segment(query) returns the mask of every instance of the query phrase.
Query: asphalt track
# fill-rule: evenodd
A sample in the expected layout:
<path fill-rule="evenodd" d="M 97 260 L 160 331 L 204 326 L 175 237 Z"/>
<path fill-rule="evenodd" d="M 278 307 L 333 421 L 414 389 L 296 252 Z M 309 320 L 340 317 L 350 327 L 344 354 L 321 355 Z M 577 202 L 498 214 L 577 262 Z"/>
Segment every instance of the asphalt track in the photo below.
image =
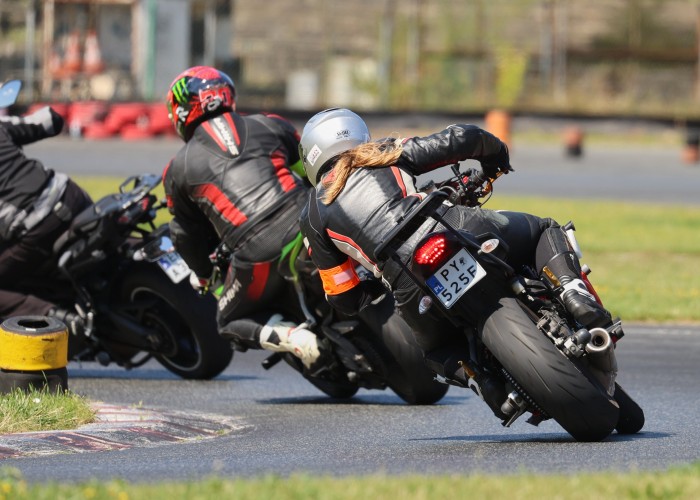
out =
<path fill-rule="evenodd" d="M 378 473 L 462 473 L 478 471 L 501 474 L 523 471 L 574 473 L 579 471 L 657 469 L 699 460 L 700 425 L 697 420 L 700 347 L 700 327 L 667 328 L 631 325 L 618 350 L 621 383 L 646 410 L 647 424 L 640 435 L 612 436 L 602 443 L 575 443 L 552 421 L 535 428 L 521 421 L 506 430 L 470 392 L 452 388 L 438 406 L 408 407 L 388 391 L 362 391 L 350 401 L 336 401 L 326 398 L 285 365 L 266 372 L 259 365 L 263 352 L 239 353 L 225 373 L 210 382 L 181 381 L 153 362 L 129 373 L 114 366 L 104 368 L 91 363 L 69 366 L 70 387 L 79 393 L 130 412 L 134 405 L 150 415 L 136 418 L 140 425 L 96 437 L 87 430 L 85 439 L 52 438 L 62 444 L 61 453 L 23 451 L 0 437 L 0 449 L 10 450 L 0 464 L 17 468 L 31 481 L 122 477 L 134 481 L 173 480 L 215 474 L 233 476 L 302 472 L 336 475 Z M 560 146 L 516 145 L 511 153 L 516 172 L 498 181 L 496 193 L 548 195 L 603 199 L 698 205 L 700 198 L 700 167 L 681 164 L 680 151 L 654 147 L 588 147 L 582 159 L 566 159 Z M 159 173 L 180 144 L 174 140 L 125 143 L 116 140 L 97 143 L 61 138 L 28 147 L 26 152 L 55 168 L 74 175 L 127 175 L 144 172 Z M 81 447 L 80 440 L 93 442 Z"/>
<path fill-rule="evenodd" d="M 563 146 L 559 144 L 516 144 L 511 147 L 511 160 L 515 172 L 499 179 L 495 186 L 494 194 L 531 195 L 596 200 L 600 199 L 671 204 L 700 205 L 700 164 L 686 164 L 681 161 L 681 145 L 676 148 L 651 145 L 639 146 L 584 144 L 584 155 L 578 159 L 565 156 Z M 41 159 L 46 165 L 69 174 L 99 176 L 106 175 L 124 177 L 141 173 L 160 173 L 181 146 L 181 141 L 171 138 L 148 141 L 134 141 L 126 142 L 118 140 L 90 141 L 60 137 L 31 145 L 26 148 L 27 155 Z M 402 129 L 399 125 L 381 123 L 382 130 Z M 432 176 L 438 178 L 446 174 L 438 172 Z"/>
<path fill-rule="evenodd" d="M 266 372 L 258 363 L 264 358 L 261 351 L 238 353 L 225 373 L 211 381 L 181 381 L 153 362 L 129 373 L 116 367 L 101 368 L 93 363 L 69 366 L 69 385 L 73 390 L 96 401 L 105 401 L 131 412 L 131 420 L 121 428 L 83 429 L 51 439 L 60 446 L 47 446 L 45 437 L 24 436 L 24 452 L 34 450 L 35 456 L 0 459 L 0 465 L 18 468 L 29 481 L 106 479 L 116 477 L 139 482 L 168 481 L 209 476 L 242 477 L 267 474 L 360 475 L 376 473 L 399 474 L 464 474 L 469 473 L 510 474 L 527 471 L 569 473 L 604 471 L 658 470 L 699 460 L 700 424 L 698 420 L 700 339 L 699 328 L 662 328 L 628 325 L 626 337 L 618 344 L 619 381 L 645 410 L 647 421 L 641 433 L 631 436 L 612 435 L 601 443 L 577 443 L 554 422 L 543 422 L 538 428 L 519 420 L 510 429 L 503 428 L 483 403 L 469 391 L 452 387 L 437 406 L 409 407 L 389 391 L 360 391 L 352 400 L 329 400 L 284 364 Z M 0 449 L 17 447 L 17 442 L 0 437 Z M 148 409 L 157 415 L 137 416 Z"/>

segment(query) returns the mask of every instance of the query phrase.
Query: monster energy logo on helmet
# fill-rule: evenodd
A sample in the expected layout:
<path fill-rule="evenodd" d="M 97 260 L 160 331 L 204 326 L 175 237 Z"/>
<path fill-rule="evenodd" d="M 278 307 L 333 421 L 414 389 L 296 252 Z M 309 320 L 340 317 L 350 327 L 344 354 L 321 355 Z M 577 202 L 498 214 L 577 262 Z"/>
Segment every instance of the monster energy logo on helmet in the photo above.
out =
<path fill-rule="evenodd" d="M 177 102 L 186 104 L 189 93 L 187 86 L 188 77 L 183 77 L 175 83 L 172 87 L 173 96 L 174 96 Z"/>

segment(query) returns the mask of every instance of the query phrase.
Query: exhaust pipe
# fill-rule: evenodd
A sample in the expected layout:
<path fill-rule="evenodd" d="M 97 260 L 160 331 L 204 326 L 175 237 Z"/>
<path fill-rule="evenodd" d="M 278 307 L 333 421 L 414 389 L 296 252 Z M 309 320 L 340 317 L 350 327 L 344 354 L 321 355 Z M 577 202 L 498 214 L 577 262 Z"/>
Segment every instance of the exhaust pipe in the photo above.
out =
<path fill-rule="evenodd" d="M 614 396 L 616 374 L 618 370 L 614 349 L 614 344 L 610 335 L 604 328 L 594 328 L 590 330 L 591 340 L 587 343 L 585 348 L 590 362 L 590 366 L 603 386 L 604 386 L 610 396 Z"/>
<path fill-rule="evenodd" d="M 587 343 L 585 348 L 590 357 L 597 359 L 605 358 L 606 354 L 613 346 L 612 338 L 606 330 L 602 328 L 594 328 L 589 330 L 591 337 Z M 602 365 L 600 369 L 603 369 Z"/>

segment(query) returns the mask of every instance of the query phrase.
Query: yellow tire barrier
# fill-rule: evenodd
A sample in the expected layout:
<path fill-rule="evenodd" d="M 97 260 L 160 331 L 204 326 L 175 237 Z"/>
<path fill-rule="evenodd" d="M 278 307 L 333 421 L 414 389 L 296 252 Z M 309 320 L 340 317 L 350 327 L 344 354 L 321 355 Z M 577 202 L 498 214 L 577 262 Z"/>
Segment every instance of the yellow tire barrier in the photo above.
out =
<path fill-rule="evenodd" d="M 7 393 L 16 388 L 27 389 L 31 388 L 40 389 L 47 387 L 53 391 L 60 389 L 67 390 L 67 376 L 68 334 L 66 326 L 58 319 L 41 316 L 20 316 L 5 320 L 0 326 L 0 393 Z"/>

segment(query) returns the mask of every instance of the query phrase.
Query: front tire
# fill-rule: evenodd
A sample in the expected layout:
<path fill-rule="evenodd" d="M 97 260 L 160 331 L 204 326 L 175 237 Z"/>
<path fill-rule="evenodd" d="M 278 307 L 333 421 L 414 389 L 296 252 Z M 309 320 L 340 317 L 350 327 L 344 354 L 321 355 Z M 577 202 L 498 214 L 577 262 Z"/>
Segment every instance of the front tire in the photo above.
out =
<path fill-rule="evenodd" d="M 290 353 L 284 353 L 283 358 L 292 368 L 301 373 L 304 378 L 323 393 L 332 398 L 337 399 L 348 399 L 354 396 L 359 390 L 359 386 L 347 380 L 340 379 L 345 375 L 344 371 L 339 373 L 334 373 L 324 376 L 313 376 L 308 374 L 299 358 Z M 332 376 L 337 374 L 337 378 Z"/>
<path fill-rule="evenodd" d="M 555 420 L 578 441 L 598 441 L 607 437 L 618 424 L 619 406 L 592 376 L 587 375 L 584 366 L 580 369 L 570 360 L 540 331 L 513 297 L 501 297 L 499 307 L 493 311 L 482 326 L 482 341 L 501 364 L 542 410 Z"/>
<path fill-rule="evenodd" d="M 437 382 L 433 373 L 424 362 L 422 351 L 415 341 L 410 327 L 395 311 L 393 296 L 388 295 L 383 301 L 372 307 L 367 308 L 360 314 L 363 321 L 372 332 L 367 336 L 383 359 L 386 367 L 386 377 L 387 385 L 402 399 L 407 403 L 413 405 L 431 405 L 442 399 L 449 389 L 448 385 Z"/>
<path fill-rule="evenodd" d="M 615 428 L 619 434 L 634 434 L 640 431 L 644 425 L 645 421 L 644 411 L 639 406 L 623 389 L 620 385 L 616 383 L 614 397 L 620 407 L 620 413 L 618 422 Z"/>
<path fill-rule="evenodd" d="M 210 379 L 221 373 L 229 364 L 234 353 L 229 342 L 219 335 L 216 322 L 216 300 L 211 296 L 199 297 L 196 293 L 186 282 L 174 283 L 159 269 L 152 265 L 138 265 L 130 269 L 122 284 L 121 299 L 133 303 L 149 303 L 148 307 L 141 309 L 137 308 L 137 321 L 145 326 L 155 329 L 160 337 L 161 349 L 154 353 L 157 360 L 167 369 L 185 379 Z"/>

